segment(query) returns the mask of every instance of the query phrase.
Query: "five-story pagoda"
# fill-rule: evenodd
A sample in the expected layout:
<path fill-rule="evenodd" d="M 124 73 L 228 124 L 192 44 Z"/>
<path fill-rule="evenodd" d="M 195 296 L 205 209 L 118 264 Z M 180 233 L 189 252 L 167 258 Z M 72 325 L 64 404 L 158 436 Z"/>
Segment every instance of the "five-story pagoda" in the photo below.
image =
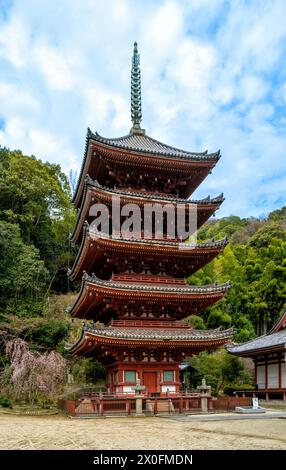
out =
<path fill-rule="evenodd" d="M 73 202 L 78 211 L 76 223 L 71 238 L 73 242 L 80 243 L 78 254 L 69 275 L 72 281 L 82 280 L 81 289 L 75 302 L 69 310 L 72 316 L 89 320 L 83 328 L 81 336 L 69 349 L 72 354 L 94 356 L 106 366 L 107 374 L 106 386 L 109 392 L 119 394 L 133 393 L 133 388 L 138 380 L 146 387 L 148 393 L 174 394 L 179 392 L 179 365 L 185 357 L 223 345 L 232 338 L 233 330 L 197 330 L 181 320 L 192 314 L 198 314 L 202 309 L 215 303 L 228 291 L 230 284 L 202 286 L 189 286 L 185 277 L 195 272 L 217 256 L 227 243 L 226 239 L 198 244 L 186 242 L 173 230 L 178 220 L 167 222 L 168 209 L 183 208 L 185 215 L 185 226 L 191 227 L 190 214 L 195 214 L 198 229 L 218 209 L 223 200 L 222 196 L 200 200 L 189 200 L 190 196 L 216 164 L 220 157 L 219 153 L 194 153 L 172 147 L 147 136 L 141 126 L 141 86 L 139 56 L 135 42 L 132 61 L 131 84 L 131 114 L 133 125 L 129 134 L 120 138 L 105 138 L 88 130 L 84 158 Z M 127 216 L 138 207 L 141 215 L 147 206 L 149 210 L 149 232 L 143 231 Z M 109 217 L 104 230 L 93 222 L 99 212 Z M 161 230 L 155 230 L 158 214 L 155 208 L 163 207 Z M 147 219 L 140 215 L 139 222 L 144 224 Z M 117 221 L 116 229 L 113 223 L 116 217 Z"/>

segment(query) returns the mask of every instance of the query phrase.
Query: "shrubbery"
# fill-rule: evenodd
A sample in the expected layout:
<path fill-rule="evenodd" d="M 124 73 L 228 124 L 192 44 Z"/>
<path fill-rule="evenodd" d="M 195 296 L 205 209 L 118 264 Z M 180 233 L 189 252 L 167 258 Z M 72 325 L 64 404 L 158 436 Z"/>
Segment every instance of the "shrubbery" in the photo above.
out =
<path fill-rule="evenodd" d="M 12 404 L 10 398 L 9 400 L 8 396 L 4 395 L 0 395 L 0 406 L 1 406 L 5 408 L 12 408 Z"/>
<path fill-rule="evenodd" d="M 255 389 L 254 385 L 248 383 L 244 384 L 235 384 L 231 383 L 233 384 L 229 384 L 224 387 L 224 394 L 231 396 L 233 396 L 234 392 L 237 391 L 248 391 L 255 390 Z"/>
<path fill-rule="evenodd" d="M 190 357 L 190 365 L 193 367 L 191 387 L 194 388 L 201 384 L 202 379 L 206 378 L 207 384 L 211 386 L 213 394 L 217 395 L 222 393 L 228 385 L 233 385 L 236 387 L 246 383 L 251 384 L 253 381 L 253 376 L 245 367 L 243 361 L 235 356 L 229 355 L 225 349 L 220 349 L 213 353 L 203 352 L 196 356 Z"/>

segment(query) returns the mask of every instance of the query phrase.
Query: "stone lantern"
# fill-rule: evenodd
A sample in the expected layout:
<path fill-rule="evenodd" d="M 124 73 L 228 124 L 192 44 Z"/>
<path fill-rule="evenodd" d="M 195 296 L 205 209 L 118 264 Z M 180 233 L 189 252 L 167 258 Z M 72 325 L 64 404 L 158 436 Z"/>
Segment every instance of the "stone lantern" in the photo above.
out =
<path fill-rule="evenodd" d="M 208 400 L 211 396 L 211 386 L 206 385 L 206 381 L 204 377 L 202 380 L 202 384 L 196 388 L 198 389 L 200 393 L 201 403 L 201 411 L 204 413 L 208 412 Z"/>
<path fill-rule="evenodd" d="M 141 386 L 140 379 L 137 379 L 136 382 L 136 386 L 132 387 L 132 388 L 135 392 L 136 407 L 136 411 L 135 415 L 138 416 L 143 416 L 142 408 L 143 396 L 142 392 L 146 390 L 146 386 L 142 385 Z"/>

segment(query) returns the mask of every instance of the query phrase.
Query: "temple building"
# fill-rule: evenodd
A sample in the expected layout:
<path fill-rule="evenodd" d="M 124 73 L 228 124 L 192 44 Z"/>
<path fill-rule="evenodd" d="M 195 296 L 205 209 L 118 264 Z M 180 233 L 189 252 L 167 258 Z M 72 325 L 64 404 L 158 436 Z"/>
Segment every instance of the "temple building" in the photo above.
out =
<path fill-rule="evenodd" d="M 149 137 L 141 127 L 141 81 L 138 49 L 135 42 L 132 60 L 131 83 L 131 116 L 133 125 L 128 135 L 117 138 L 106 138 L 88 129 L 84 158 L 73 202 L 77 210 L 77 217 L 71 240 L 79 245 L 78 253 L 69 275 L 72 281 L 82 281 L 81 288 L 76 300 L 70 308 L 70 314 L 74 317 L 84 319 L 85 323 L 80 337 L 69 349 L 70 353 L 96 358 L 104 364 L 107 372 L 106 385 L 109 393 L 119 394 L 132 394 L 138 380 L 145 386 L 148 394 L 178 394 L 180 388 L 179 365 L 185 358 L 201 351 L 214 349 L 229 342 L 233 335 L 233 329 L 197 330 L 183 319 L 219 301 L 229 290 L 230 284 L 200 286 L 187 284 L 187 278 L 220 254 L 227 243 L 226 239 L 196 244 L 175 234 L 168 236 L 167 209 L 163 214 L 162 230 L 158 233 L 153 227 L 147 238 L 141 230 L 133 232 L 131 236 L 128 230 L 113 230 L 112 225 L 114 217 L 118 217 L 119 226 L 123 226 L 127 219 L 124 207 L 136 206 L 142 209 L 150 205 L 184 209 L 186 226 L 190 227 L 190 213 L 196 213 L 197 228 L 201 227 L 223 202 L 223 196 L 198 200 L 189 199 L 191 195 L 213 169 L 220 158 L 220 152 L 210 153 L 206 152 L 198 153 L 178 149 Z M 109 220 L 105 231 L 94 225 L 94 204 L 107 208 Z M 116 214 L 110 212 L 114 206 L 114 200 L 118 203 Z"/>
<path fill-rule="evenodd" d="M 269 397 L 286 399 L 286 309 L 278 321 L 268 333 L 253 340 L 236 345 L 228 345 L 227 349 L 229 353 L 237 356 L 250 358 L 254 361 L 255 371 L 255 382 L 256 386 L 255 395 L 268 399 Z"/>

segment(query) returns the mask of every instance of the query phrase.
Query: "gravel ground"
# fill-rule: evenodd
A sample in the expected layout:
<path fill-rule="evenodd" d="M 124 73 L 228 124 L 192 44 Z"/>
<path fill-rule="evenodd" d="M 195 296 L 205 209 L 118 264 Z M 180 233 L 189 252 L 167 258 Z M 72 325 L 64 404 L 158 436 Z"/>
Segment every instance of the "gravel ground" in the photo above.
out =
<path fill-rule="evenodd" d="M 148 450 L 154 449 L 165 450 L 224 449 L 286 449 L 286 419 L 201 422 L 182 422 L 159 418 L 130 418 L 124 417 L 100 419 L 73 419 L 61 416 L 34 417 L 18 416 L 0 414 L 0 449 L 62 449 L 125 450 L 129 449 Z"/>

